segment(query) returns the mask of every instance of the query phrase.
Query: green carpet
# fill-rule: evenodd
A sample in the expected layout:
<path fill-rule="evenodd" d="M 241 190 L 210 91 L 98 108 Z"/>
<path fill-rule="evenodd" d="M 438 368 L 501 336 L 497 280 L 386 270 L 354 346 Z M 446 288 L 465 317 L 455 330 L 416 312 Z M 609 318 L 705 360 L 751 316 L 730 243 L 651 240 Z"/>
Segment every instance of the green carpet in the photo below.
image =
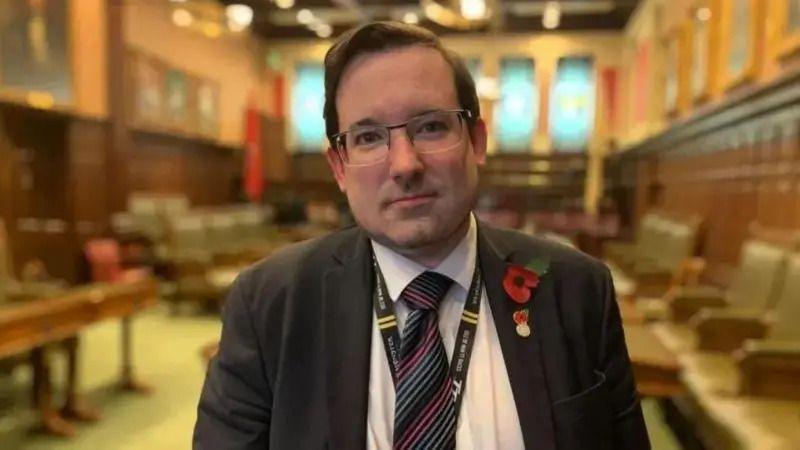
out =
<path fill-rule="evenodd" d="M 2 388 L 2 393 L 13 398 L 14 408 L 0 409 L 0 449 L 7 450 L 171 450 L 190 449 L 192 428 L 195 420 L 197 400 L 203 382 L 204 370 L 199 353 L 201 346 L 219 337 L 219 318 L 190 316 L 169 317 L 165 308 L 156 308 L 137 318 L 134 324 L 134 356 L 137 373 L 141 379 L 156 389 L 150 397 L 121 392 L 113 387 L 118 375 L 120 356 L 120 328 L 117 322 L 105 322 L 90 328 L 82 334 L 81 387 L 87 401 L 102 411 L 103 419 L 98 423 L 79 426 L 75 439 L 54 438 L 31 432 L 36 419 L 29 407 L 30 372 L 27 368 L 17 370 L 12 381 Z M 671 450 L 680 448 L 662 421 L 656 402 L 647 401 L 643 404 L 654 450 Z M 63 358 L 56 352 L 52 358 L 56 381 L 63 378 Z"/>

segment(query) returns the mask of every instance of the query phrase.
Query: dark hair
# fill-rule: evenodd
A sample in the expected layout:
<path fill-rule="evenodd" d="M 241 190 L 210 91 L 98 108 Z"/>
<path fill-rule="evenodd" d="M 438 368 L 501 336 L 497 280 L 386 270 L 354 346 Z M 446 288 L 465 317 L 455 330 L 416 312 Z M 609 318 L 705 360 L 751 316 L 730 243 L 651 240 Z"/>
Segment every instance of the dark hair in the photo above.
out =
<path fill-rule="evenodd" d="M 351 29 L 341 35 L 327 52 L 324 60 L 325 74 L 325 102 L 323 114 L 328 138 L 339 132 L 338 113 L 336 107 L 336 96 L 341 77 L 349 62 L 360 55 L 409 46 L 417 45 L 430 47 L 438 51 L 453 70 L 455 87 L 460 107 L 471 112 L 470 127 L 480 116 L 480 109 L 474 80 L 460 57 L 443 46 L 439 38 L 433 33 L 421 27 L 398 22 L 371 22 Z"/>

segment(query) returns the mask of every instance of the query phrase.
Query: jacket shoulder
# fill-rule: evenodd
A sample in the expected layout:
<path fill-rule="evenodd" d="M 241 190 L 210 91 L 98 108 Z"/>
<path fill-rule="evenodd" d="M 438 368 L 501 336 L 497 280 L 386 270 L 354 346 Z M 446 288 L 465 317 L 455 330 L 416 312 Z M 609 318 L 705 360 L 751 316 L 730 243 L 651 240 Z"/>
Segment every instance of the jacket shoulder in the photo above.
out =
<path fill-rule="evenodd" d="M 253 301 L 257 299 L 268 299 L 296 284 L 303 278 L 323 272 L 329 267 L 336 263 L 332 255 L 342 246 L 356 240 L 359 235 L 359 229 L 351 227 L 320 237 L 287 245 L 245 269 L 238 276 L 233 286 L 245 292 L 245 297 Z"/>

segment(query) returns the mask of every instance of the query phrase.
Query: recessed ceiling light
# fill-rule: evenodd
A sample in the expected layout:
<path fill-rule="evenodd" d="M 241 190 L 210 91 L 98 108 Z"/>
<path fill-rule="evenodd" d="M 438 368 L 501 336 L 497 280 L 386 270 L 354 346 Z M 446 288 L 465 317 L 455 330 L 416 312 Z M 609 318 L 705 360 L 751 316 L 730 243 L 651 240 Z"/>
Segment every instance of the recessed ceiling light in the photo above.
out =
<path fill-rule="evenodd" d="M 485 0 L 460 0 L 460 11 L 462 16 L 467 19 L 472 20 L 476 20 L 485 18 L 486 14 L 486 5 Z"/>
<path fill-rule="evenodd" d="M 237 32 L 242 31 L 248 27 L 252 22 L 254 13 L 252 8 L 250 6 L 242 4 L 231 4 L 226 7 L 225 12 L 229 28 L 233 31 Z"/>
<path fill-rule="evenodd" d="M 410 24 L 418 24 L 419 22 L 419 18 L 417 14 L 413 12 L 408 12 L 403 15 L 402 20 L 404 22 Z"/>
<path fill-rule="evenodd" d="M 314 19 L 313 13 L 308 9 L 304 8 L 304 9 L 299 10 L 297 14 L 297 19 L 299 23 L 308 25 L 307 24 L 311 23 Z"/>
<path fill-rule="evenodd" d="M 288 9 L 292 8 L 295 4 L 295 0 L 274 0 L 276 5 L 277 6 L 282 9 Z"/>
<path fill-rule="evenodd" d="M 548 1 L 545 6 L 542 21 L 544 28 L 549 29 L 554 29 L 558 27 L 560 23 L 561 11 L 559 3 L 555 1 Z"/>
<path fill-rule="evenodd" d="M 182 8 L 178 8 L 173 11 L 172 16 L 172 20 L 177 26 L 182 27 L 188 27 L 193 23 L 194 19 L 192 15 L 188 10 Z"/>
<path fill-rule="evenodd" d="M 315 29 L 316 34 L 321 38 L 327 38 L 331 36 L 333 31 L 331 26 L 323 23 L 318 25 Z"/>
<path fill-rule="evenodd" d="M 205 35 L 210 38 L 218 38 L 221 34 L 221 26 L 216 23 L 209 22 L 202 25 L 202 30 Z"/>
<path fill-rule="evenodd" d="M 696 15 L 697 19 L 704 22 L 710 20 L 712 13 L 709 7 L 702 7 L 704 8 L 699 8 L 696 13 Z"/>

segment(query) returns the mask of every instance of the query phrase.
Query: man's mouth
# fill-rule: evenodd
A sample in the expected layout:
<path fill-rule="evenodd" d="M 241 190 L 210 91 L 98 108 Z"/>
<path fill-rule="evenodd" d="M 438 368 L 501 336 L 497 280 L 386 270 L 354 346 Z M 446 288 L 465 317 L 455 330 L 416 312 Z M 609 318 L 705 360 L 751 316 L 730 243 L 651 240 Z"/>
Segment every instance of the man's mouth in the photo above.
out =
<path fill-rule="evenodd" d="M 421 205 L 430 202 L 437 196 L 433 193 L 424 193 L 422 194 L 407 195 L 396 198 L 388 202 L 387 206 L 406 207 L 412 207 Z"/>

